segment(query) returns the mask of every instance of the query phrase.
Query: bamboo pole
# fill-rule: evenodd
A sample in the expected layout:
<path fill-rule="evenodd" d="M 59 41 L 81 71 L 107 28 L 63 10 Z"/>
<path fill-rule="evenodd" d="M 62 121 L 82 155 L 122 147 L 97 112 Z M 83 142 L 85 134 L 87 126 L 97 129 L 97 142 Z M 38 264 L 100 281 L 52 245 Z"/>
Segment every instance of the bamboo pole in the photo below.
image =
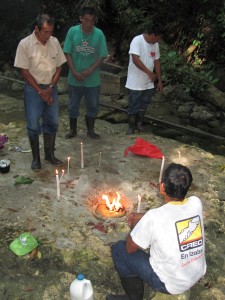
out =
<path fill-rule="evenodd" d="M 12 78 L 1 75 L 0 74 L 0 78 L 11 81 L 16 82 L 22 84 L 24 84 L 24 81 L 22 81 Z"/>

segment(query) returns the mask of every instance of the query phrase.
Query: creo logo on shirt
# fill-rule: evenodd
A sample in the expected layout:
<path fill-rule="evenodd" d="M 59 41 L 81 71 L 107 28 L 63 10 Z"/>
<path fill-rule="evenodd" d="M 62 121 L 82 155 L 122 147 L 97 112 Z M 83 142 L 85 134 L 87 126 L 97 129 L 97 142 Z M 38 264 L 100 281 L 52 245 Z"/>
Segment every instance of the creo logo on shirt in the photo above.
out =
<path fill-rule="evenodd" d="M 203 240 L 200 216 L 194 216 L 194 217 L 176 222 L 175 226 L 176 226 L 177 235 L 179 246 L 181 252 L 198 247 L 202 246 L 203 244 Z"/>

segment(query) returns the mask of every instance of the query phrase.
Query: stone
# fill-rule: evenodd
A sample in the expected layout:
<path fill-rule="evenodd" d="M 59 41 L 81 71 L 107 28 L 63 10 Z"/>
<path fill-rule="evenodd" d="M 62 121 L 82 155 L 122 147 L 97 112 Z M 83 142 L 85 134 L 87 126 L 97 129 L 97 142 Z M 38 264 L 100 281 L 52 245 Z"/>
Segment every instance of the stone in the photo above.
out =
<path fill-rule="evenodd" d="M 11 86 L 11 89 L 14 91 L 23 91 L 24 87 L 24 85 L 20 83 L 16 82 L 13 82 Z"/>
<path fill-rule="evenodd" d="M 195 106 L 193 109 L 193 110 L 190 116 L 195 120 L 202 121 L 207 121 L 212 120 L 214 116 L 213 113 L 212 113 L 208 111 L 207 110 L 204 106 Z"/>
<path fill-rule="evenodd" d="M 185 115 L 183 116 L 189 115 L 193 107 L 193 105 L 189 104 L 191 105 L 180 105 L 178 108 L 178 115 L 182 116 Z"/>
<path fill-rule="evenodd" d="M 165 294 L 158 292 L 156 294 L 152 300 L 189 300 L 190 298 L 190 290 L 187 291 L 181 294 L 177 295 L 171 295 Z"/>
<path fill-rule="evenodd" d="M 120 94 L 126 92 L 125 84 L 126 82 L 126 78 L 127 78 L 126 74 L 115 74 L 107 72 L 101 71 L 101 79 L 102 83 L 101 88 L 101 94 L 110 94 L 108 95 L 116 94 Z"/>
<path fill-rule="evenodd" d="M 64 94 L 66 93 L 67 95 L 68 90 L 68 86 L 67 77 L 62 77 L 62 75 L 59 79 L 57 86 L 57 87 L 59 94 Z"/>
<path fill-rule="evenodd" d="M 225 159 L 224 152 L 220 155 L 215 155 L 199 147 L 193 145 L 194 139 L 189 144 L 163 138 L 154 134 L 136 134 L 131 137 L 125 135 L 127 124 L 111 124 L 101 119 L 96 120 L 96 130 L 101 136 L 101 141 L 94 141 L 86 136 L 86 126 L 84 122 L 84 107 L 82 102 L 81 115 L 78 119 L 78 136 L 72 141 L 64 138 L 68 122 L 67 102 L 68 94 L 60 95 L 60 124 L 56 142 L 56 156 L 64 160 L 65 171 L 67 167 L 67 156 L 71 155 L 70 175 L 72 179 L 61 183 L 61 201 L 56 201 L 55 182 L 55 167 L 44 162 L 43 146 L 40 152 L 43 164 L 41 172 L 34 172 L 30 169 L 31 153 L 23 153 L 9 150 L 14 145 L 26 149 L 30 146 L 27 137 L 22 97 L 17 92 L 16 97 L 5 96 L 1 90 L 0 99 L 0 132 L 8 135 L 10 141 L 0 150 L 1 158 L 11 160 L 10 173 L 0 175 L 1 217 L 0 241 L 2 252 L 0 256 L 1 278 L 0 299 L 20 299 L 29 298 L 41 300 L 60 299 L 69 300 L 69 285 L 80 270 L 93 281 L 96 300 L 104 300 L 109 291 L 117 294 L 121 293 L 121 286 L 111 258 L 110 247 L 114 242 L 127 236 L 129 229 L 124 217 L 113 219 L 109 218 L 102 221 L 106 231 L 96 230 L 99 220 L 94 213 L 95 205 L 104 191 L 118 190 L 127 199 L 126 214 L 136 210 L 138 193 L 142 195 L 142 212 L 160 205 L 162 201 L 158 188 L 160 161 L 134 155 L 124 156 L 124 149 L 133 144 L 138 136 L 158 146 L 166 155 L 167 163 L 179 161 L 177 151 L 181 152 L 181 163 L 191 167 L 194 177 L 194 181 L 189 195 L 198 194 L 203 202 L 206 226 L 207 259 L 208 269 L 204 279 L 196 284 L 191 293 L 191 299 L 200 300 L 224 299 L 224 278 L 225 265 L 222 258 L 225 256 L 224 237 L 221 233 L 223 227 L 225 208 L 223 199 L 225 174 Z M 15 257 L 7 250 L 10 243 L 23 229 L 30 230 L 41 242 L 40 250 L 42 259 L 28 263 L 26 259 Z M 35 180 L 32 185 L 14 186 L 15 178 L 19 175 L 27 176 Z M 80 169 L 80 141 L 84 141 L 85 169 Z M 153 298 L 155 293 L 146 287 L 146 300 Z M 180 299 L 178 295 L 158 295 L 168 297 L 164 299 Z M 99 169 L 99 150 L 102 154 L 101 166 Z M 168 108 L 164 102 L 163 109 Z M 153 116 L 159 115 L 154 112 Z M 66 274 L 65 270 L 71 273 Z"/>

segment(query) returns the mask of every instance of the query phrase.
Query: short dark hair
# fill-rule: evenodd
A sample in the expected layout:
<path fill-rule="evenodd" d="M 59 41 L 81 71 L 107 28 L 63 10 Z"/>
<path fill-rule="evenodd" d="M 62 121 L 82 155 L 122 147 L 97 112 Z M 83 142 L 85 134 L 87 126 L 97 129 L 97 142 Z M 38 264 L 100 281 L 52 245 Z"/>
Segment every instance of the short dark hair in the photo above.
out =
<path fill-rule="evenodd" d="M 146 33 L 149 34 L 153 34 L 157 36 L 161 36 L 163 35 L 163 31 L 162 28 L 161 28 L 157 26 L 153 25 L 151 26 L 146 29 Z"/>
<path fill-rule="evenodd" d="M 187 167 L 180 164 L 172 163 L 164 170 L 162 177 L 162 182 L 164 186 L 165 193 L 169 196 L 178 200 L 183 200 L 185 197 L 191 185 L 193 179 L 192 176 L 191 172 Z"/>
<path fill-rule="evenodd" d="M 49 25 L 54 25 L 54 18 L 51 16 L 47 14 L 39 14 L 36 19 L 36 26 L 41 30 L 45 22 L 46 23 Z"/>
<path fill-rule="evenodd" d="M 82 17 L 87 14 L 96 16 L 96 11 L 94 7 L 84 6 L 86 7 L 82 7 L 80 11 L 80 16 L 82 16 Z"/>

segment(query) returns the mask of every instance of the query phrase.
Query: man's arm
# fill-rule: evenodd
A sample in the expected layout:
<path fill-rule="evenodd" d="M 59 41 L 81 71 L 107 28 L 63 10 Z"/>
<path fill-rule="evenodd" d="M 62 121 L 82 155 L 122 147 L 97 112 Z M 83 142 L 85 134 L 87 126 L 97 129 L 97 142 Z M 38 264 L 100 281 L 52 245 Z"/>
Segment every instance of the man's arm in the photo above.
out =
<path fill-rule="evenodd" d="M 157 79 L 157 75 L 146 67 L 140 59 L 141 58 L 137 55 L 135 54 L 131 54 L 133 62 L 136 66 L 138 68 L 148 75 L 149 79 L 154 82 Z"/>
<path fill-rule="evenodd" d="M 32 87 L 39 93 L 41 93 L 42 90 L 38 84 L 35 79 L 31 74 L 28 69 L 21 69 L 21 74 L 27 83 Z"/>
<path fill-rule="evenodd" d="M 72 56 L 70 54 L 66 53 L 65 55 L 66 55 L 68 65 L 71 72 L 74 78 L 78 81 L 82 81 L 86 78 L 80 73 L 76 72 L 75 67 L 73 63 Z"/>
<path fill-rule="evenodd" d="M 143 216 L 145 214 L 141 213 L 131 213 L 127 218 L 127 220 L 126 220 L 131 229 L 135 228 L 134 227 L 139 221 Z M 126 249 L 127 253 L 131 253 L 136 252 L 139 248 L 139 246 L 133 242 L 132 238 L 131 238 L 130 234 L 129 234 L 126 239 Z"/>
<path fill-rule="evenodd" d="M 158 82 L 157 83 L 157 90 L 161 92 L 162 92 L 163 88 L 163 86 L 161 74 L 161 67 L 160 62 L 157 58 L 155 61 L 154 59 L 154 68 L 157 75 Z"/>
<path fill-rule="evenodd" d="M 81 81 L 82 81 L 92 73 L 93 73 L 95 69 L 96 69 L 101 65 L 105 58 L 106 57 L 102 57 L 96 60 L 97 61 L 86 70 L 81 72 L 81 73 L 76 72 L 75 67 L 72 60 L 72 56 L 70 54 L 66 54 L 66 58 L 67 58 L 68 65 L 72 73 L 72 74 L 76 80 Z"/>
<path fill-rule="evenodd" d="M 102 63 L 104 61 L 105 57 L 100 57 L 102 58 L 97 59 L 93 65 L 92 65 L 86 70 L 81 73 L 85 78 L 89 76 L 90 74 L 94 72 L 94 70 L 98 68 Z"/>
<path fill-rule="evenodd" d="M 53 103 L 52 91 L 51 87 L 49 87 L 46 89 L 41 89 L 40 87 L 33 76 L 31 74 L 28 69 L 21 69 L 21 73 L 26 82 L 37 91 L 37 92 L 44 101 L 48 102 L 49 105 Z"/>
<path fill-rule="evenodd" d="M 135 243 L 133 241 L 130 235 L 131 234 L 129 234 L 126 239 L 126 250 L 128 254 L 130 254 L 136 252 L 139 248 L 139 246 Z"/>
<path fill-rule="evenodd" d="M 60 77 L 62 69 L 62 66 L 58 66 L 60 67 L 57 67 L 56 71 L 52 78 L 51 85 L 56 86 Z"/>

